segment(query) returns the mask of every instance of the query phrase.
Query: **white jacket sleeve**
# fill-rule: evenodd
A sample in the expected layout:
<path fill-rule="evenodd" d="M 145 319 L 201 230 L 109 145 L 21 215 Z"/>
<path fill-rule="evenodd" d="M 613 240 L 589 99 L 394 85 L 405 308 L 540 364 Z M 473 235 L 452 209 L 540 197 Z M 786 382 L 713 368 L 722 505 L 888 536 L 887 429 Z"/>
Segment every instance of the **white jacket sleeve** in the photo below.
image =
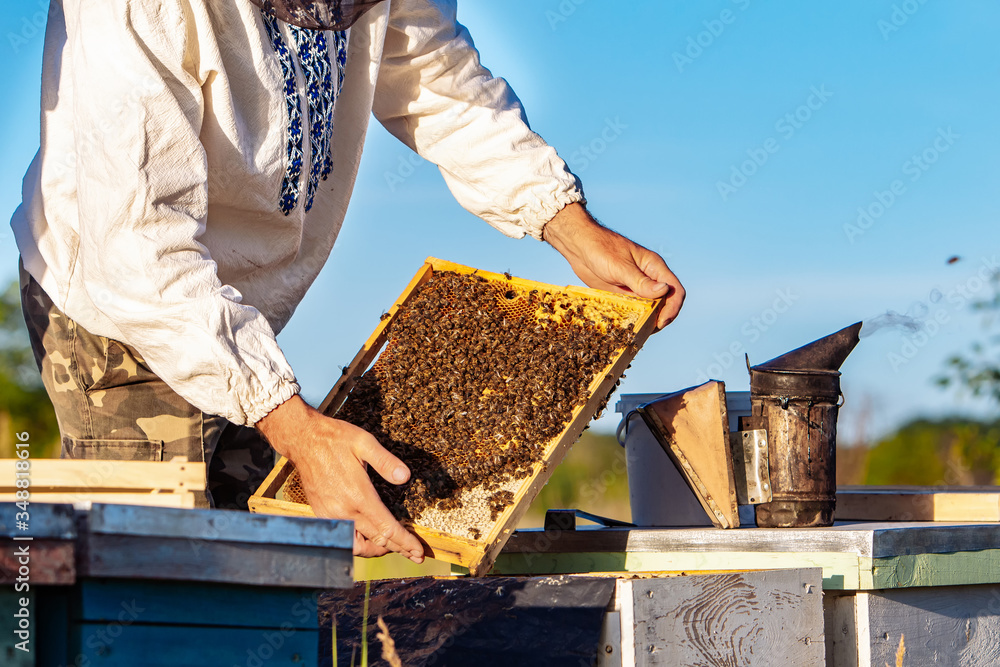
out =
<path fill-rule="evenodd" d="M 540 239 L 543 225 L 567 204 L 584 200 L 580 183 L 553 149 L 529 128 L 523 107 L 505 80 L 495 77 L 482 66 L 468 31 L 456 21 L 456 0 L 391 0 L 390 19 L 373 103 L 376 117 L 388 130 L 422 156 L 438 165 L 449 188 L 462 206 L 510 237 L 523 237 L 526 233 Z"/>
<path fill-rule="evenodd" d="M 82 283 L 92 302 L 119 330 L 123 341 L 134 347 L 173 390 L 202 411 L 223 416 L 234 423 L 251 425 L 298 391 L 293 372 L 279 348 L 270 325 L 257 309 L 241 303 L 241 293 L 219 281 L 215 262 L 199 239 L 204 234 L 208 209 L 206 156 L 199 139 L 204 107 L 202 88 L 212 73 L 199 71 L 199 45 L 190 4 L 181 0 L 142 2 L 126 0 L 77 0 L 79 29 L 66 45 L 72 61 L 80 251 L 73 282 Z"/>

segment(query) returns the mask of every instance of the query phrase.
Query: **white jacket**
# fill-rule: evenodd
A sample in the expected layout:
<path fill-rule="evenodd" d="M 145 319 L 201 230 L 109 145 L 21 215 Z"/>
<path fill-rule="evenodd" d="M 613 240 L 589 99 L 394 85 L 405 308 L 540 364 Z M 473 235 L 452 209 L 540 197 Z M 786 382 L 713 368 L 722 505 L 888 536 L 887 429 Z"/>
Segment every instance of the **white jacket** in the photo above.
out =
<path fill-rule="evenodd" d="M 344 40 L 334 33 L 312 33 L 269 21 L 247 0 L 53 0 L 45 42 L 42 89 L 41 147 L 24 180 L 23 202 L 11 221 L 25 267 L 62 310 L 90 332 L 129 343 L 171 388 L 202 411 L 250 426 L 299 390 L 293 373 L 275 340 L 327 259 L 342 223 L 355 179 L 370 112 L 399 139 L 439 167 L 454 196 L 465 208 L 509 236 L 541 236 L 542 226 L 564 206 L 583 198 L 579 183 L 552 149 L 528 128 L 521 104 L 506 83 L 482 67 L 468 32 L 456 22 L 454 0 L 387 0 L 360 18 Z M 332 95 L 309 95 L 308 84 L 333 90 L 332 131 L 322 126 Z M 297 104 L 301 122 L 301 141 L 291 129 Z M 330 58 L 316 57 L 325 45 Z"/>

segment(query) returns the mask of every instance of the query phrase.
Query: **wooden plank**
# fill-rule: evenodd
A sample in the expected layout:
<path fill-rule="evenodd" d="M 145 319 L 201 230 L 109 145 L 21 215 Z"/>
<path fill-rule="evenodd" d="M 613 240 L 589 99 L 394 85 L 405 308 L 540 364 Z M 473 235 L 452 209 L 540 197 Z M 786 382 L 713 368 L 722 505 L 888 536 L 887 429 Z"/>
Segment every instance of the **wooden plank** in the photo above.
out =
<path fill-rule="evenodd" d="M 814 551 L 847 552 L 869 556 L 873 554 L 873 541 L 879 529 L 856 524 L 825 529 L 744 529 L 724 532 L 714 528 L 579 528 L 573 531 L 546 531 L 539 529 L 518 530 L 508 543 L 505 551 L 531 553 L 569 553 L 578 551 L 641 552 L 691 551 L 696 552 L 716 551 L 799 552 Z M 921 543 L 918 537 L 906 539 L 898 546 L 915 549 Z M 924 535 L 922 530 L 913 528 L 913 534 Z"/>
<path fill-rule="evenodd" d="M 936 485 L 932 486 L 920 485 L 838 485 L 838 492 L 864 492 L 892 494 L 901 492 L 906 493 L 991 493 L 1000 492 L 1000 485 L 965 485 L 961 486 L 951 485 Z"/>
<path fill-rule="evenodd" d="M 221 665 L 286 665 L 293 667 L 318 664 L 318 631 L 244 628 L 130 624 L 114 625 L 116 637 L 108 631 L 109 625 L 102 623 L 81 623 L 73 629 L 74 649 L 71 654 L 78 657 L 79 664 L 101 667 L 174 667 L 178 665 L 189 667 L 217 667 Z"/>
<path fill-rule="evenodd" d="M 151 581 L 145 580 L 86 579 L 80 582 L 72 612 L 72 620 L 76 622 L 123 622 L 148 624 L 219 625 L 230 627 L 303 629 L 314 630 L 318 629 L 317 606 L 318 591 L 314 589 L 290 587 L 255 587 L 231 584 Z"/>
<path fill-rule="evenodd" d="M 598 646 L 597 667 L 623 667 L 622 643 L 621 639 L 622 627 L 621 611 L 608 611 L 605 615 Z"/>
<path fill-rule="evenodd" d="M 216 510 L 192 510 L 188 511 L 112 505 L 93 505 L 85 518 L 87 534 L 97 534 L 185 539 L 191 541 L 214 541 L 281 544 L 302 547 L 318 547 L 350 551 L 353 547 L 353 523 L 349 521 L 258 515 L 240 511 Z"/>
<path fill-rule="evenodd" d="M 858 527 L 872 527 L 872 548 L 871 555 L 876 558 L 891 557 L 903 554 L 945 553 L 1000 549 L 1000 525 L 993 523 L 963 523 L 949 524 L 939 523 L 910 523 L 854 524 Z"/>
<path fill-rule="evenodd" d="M 278 508 L 266 509 L 271 502 L 278 502 L 278 496 L 282 487 L 294 469 L 286 457 L 280 456 L 275 465 L 255 492 L 248 500 L 248 504 L 250 512 L 256 512 L 283 515 L 281 514 L 303 515 L 288 511 L 279 511 Z M 307 516 L 315 516 L 310 510 Z"/>
<path fill-rule="evenodd" d="M 560 287 L 483 271 L 429 257 L 352 361 L 321 405 L 319 411 L 332 416 L 343 403 L 356 381 L 375 360 L 387 340 L 389 327 L 399 310 L 413 295 L 418 286 L 430 279 L 433 271 L 450 271 L 466 274 L 476 274 L 496 283 L 502 282 L 526 290 L 537 289 L 565 294 L 577 298 L 596 299 L 625 307 L 636 315 L 634 339 L 591 383 L 589 401 L 576 408 L 562 433 L 547 443 L 543 460 L 534 466 L 532 474 L 515 491 L 512 505 L 506 507 L 483 537 L 474 541 L 463 535 L 451 535 L 420 524 L 409 526 L 423 542 L 428 556 L 467 567 L 473 575 L 485 574 L 536 496 L 573 443 L 578 439 L 601 403 L 611 392 L 616 382 L 655 327 L 655 316 L 663 302 L 577 287 Z M 249 501 L 252 512 L 306 515 L 301 505 L 297 509 L 279 497 L 293 467 L 292 463 L 281 457 L 272 473 Z"/>
<path fill-rule="evenodd" d="M 714 529 L 608 529 L 565 531 L 519 530 L 497 562 L 497 571 L 512 574 L 624 569 L 731 569 L 731 563 L 750 568 L 795 567 L 805 558 L 825 571 L 824 587 L 829 590 L 867 590 L 881 588 L 994 583 L 1000 581 L 1000 528 L 995 524 L 843 524 L 821 529 L 743 529 L 731 532 Z"/>
<path fill-rule="evenodd" d="M 868 589 L 886 589 L 937 586 L 950 586 L 1000 583 L 1000 549 L 943 553 L 910 554 L 891 557 L 874 559 L 871 584 L 862 587 Z"/>
<path fill-rule="evenodd" d="M 637 662 L 636 657 L 636 643 L 635 634 L 636 626 L 633 584 L 632 580 L 619 580 L 616 585 L 614 606 L 620 613 L 621 626 L 620 630 L 621 654 L 622 665 L 634 666 Z"/>
<path fill-rule="evenodd" d="M 18 521 L 18 514 L 25 510 L 14 503 L 0 503 L 0 537 L 20 537 L 29 535 L 35 539 L 46 538 L 65 540 L 71 540 L 77 536 L 76 516 L 73 506 L 65 504 L 61 505 L 40 504 L 36 506 L 32 503 L 28 506 L 30 514 L 29 530 L 23 530 Z"/>
<path fill-rule="evenodd" d="M 640 407 L 639 412 L 664 450 L 672 459 L 714 524 L 721 528 L 734 528 L 740 525 L 738 513 L 731 449 L 728 432 L 728 421 L 724 383 L 710 380 L 703 385 L 671 394 Z"/>
<path fill-rule="evenodd" d="M 947 522 L 970 521 L 995 522 L 1000 520 L 1000 487 L 957 488 L 917 487 L 840 487 L 837 493 L 836 520 L 905 521 L 930 521 Z"/>
<path fill-rule="evenodd" d="M 855 618 L 857 623 L 856 634 L 858 638 L 857 653 L 857 663 L 859 667 L 863 665 L 867 667 L 871 667 L 871 647 L 869 641 L 862 641 L 862 638 L 870 637 L 868 602 L 870 597 L 865 594 L 859 594 L 854 596 L 855 600 Z"/>
<path fill-rule="evenodd" d="M 951 665 L 959 667 L 985 667 L 1000 664 L 1000 585 L 904 589 L 857 594 L 866 599 L 868 632 L 861 639 L 867 646 L 870 657 L 861 667 L 897 665 L 897 655 L 902 655 L 902 665 Z"/>
<path fill-rule="evenodd" d="M 826 649 L 826 665 L 833 667 L 858 667 L 858 631 L 856 614 L 855 613 L 857 596 L 852 592 L 824 591 L 823 598 L 824 622 L 824 630 Z"/>
<path fill-rule="evenodd" d="M 81 490 L 52 492 L 31 490 L 31 502 L 34 507 L 43 504 L 103 503 L 186 509 L 190 509 L 195 507 L 196 502 L 194 493 L 188 492 L 170 492 L 162 493 L 152 492 L 138 493 L 94 492 L 87 490 Z M 14 493 L 6 493 L 0 492 L 0 502 L 13 502 L 15 498 Z"/>
<path fill-rule="evenodd" d="M 271 498 L 252 496 L 248 502 L 249 507 L 252 512 L 257 513 L 284 516 L 292 516 L 317 517 L 309 505 Z M 286 475 L 293 471 L 293 467 L 289 466 L 284 470 Z"/>
<path fill-rule="evenodd" d="M 200 462 L 175 461 L 165 462 L 95 460 L 32 459 L 30 469 L 32 494 L 49 490 L 108 490 L 112 489 L 129 490 L 135 489 L 154 490 L 202 491 L 205 487 L 205 464 Z M 10 481 L 15 479 L 15 466 L 18 459 L 0 459 L 0 492 L 8 493 L 13 491 Z"/>
<path fill-rule="evenodd" d="M 30 560 L 29 564 L 30 570 L 29 580 L 31 585 L 69 585 L 74 583 L 76 579 L 75 554 L 75 543 L 69 540 L 37 539 L 21 541 L 8 540 L 0 538 L 0 584 L 7 585 L 16 583 L 20 566 L 19 548 L 27 548 Z"/>
<path fill-rule="evenodd" d="M 79 576 L 238 583 L 255 586 L 278 586 L 324 588 L 338 588 L 352 585 L 353 560 L 351 550 L 269 543 L 233 542 L 194 539 L 93 534 L 85 536 L 82 561 L 79 565 Z"/>
<path fill-rule="evenodd" d="M 769 553 L 747 552 L 685 552 L 657 553 L 653 552 L 631 553 L 585 552 L 569 554 L 529 554 L 503 552 L 498 558 L 491 573 L 509 576 L 586 572 L 720 571 L 819 568 L 823 570 L 823 588 L 827 590 L 855 590 L 872 587 L 871 559 L 848 553 L 798 552 Z"/>
<path fill-rule="evenodd" d="M 842 551 L 875 558 L 891 557 L 902 554 L 943 553 L 1000 549 L 1000 525 L 993 523 L 841 523 L 828 528 L 774 529 L 749 528 L 724 532 L 714 528 L 594 528 L 582 527 L 574 531 L 543 531 L 539 529 L 520 530 L 511 539 L 506 547 L 508 551 L 561 553 L 579 551 L 610 551 L 649 552 L 686 551 Z"/>
<path fill-rule="evenodd" d="M 819 571 L 814 569 L 765 571 L 659 579 L 639 579 L 632 582 L 634 617 L 635 664 L 643 667 L 686 665 L 794 665 L 798 667 L 819 667 L 826 664 L 823 625 L 822 596 Z"/>

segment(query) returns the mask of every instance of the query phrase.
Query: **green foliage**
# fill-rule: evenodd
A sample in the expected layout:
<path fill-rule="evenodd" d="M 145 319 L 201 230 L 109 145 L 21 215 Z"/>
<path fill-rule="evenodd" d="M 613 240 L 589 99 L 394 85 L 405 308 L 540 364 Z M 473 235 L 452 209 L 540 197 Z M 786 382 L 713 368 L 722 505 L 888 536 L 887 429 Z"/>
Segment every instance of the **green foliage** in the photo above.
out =
<path fill-rule="evenodd" d="M 930 486 L 987 485 L 1000 483 L 1000 422 L 990 424 L 973 421 L 952 419 L 938 421 L 918 420 L 908 423 L 891 436 L 877 443 L 868 453 L 867 472 L 864 483 L 874 485 L 925 485 Z"/>
<path fill-rule="evenodd" d="M 985 342 L 974 343 L 967 354 L 957 354 L 948 359 L 946 374 L 936 379 L 938 384 L 944 387 L 955 386 L 970 392 L 973 396 L 985 396 L 1000 404 L 1000 334 L 994 332 L 1000 324 L 1000 273 L 992 275 L 993 293 L 991 298 L 979 300 L 972 304 L 972 309 L 983 313 L 983 325 L 989 333 Z"/>
<path fill-rule="evenodd" d="M 1000 483 L 1000 422 L 986 423 L 969 420 L 952 419 L 936 421 L 920 420 L 909 423 L 871 448 L 867 455 L 865 483 L 880 485 L 898 484 L 915 485 L 964 485 Z M 953 387 L 976 396 L 987 397 L 1000 406 L 1000 335 L 996 332 L 1000 321 L 1000 272 L 992 276 L 993 296 L 972 303 L 972 309 L 983 314 L 983 323 L 987 333 L 986 341 L 973 344 L 968 352 L 955 355 L 948 360 L 945 374 L 935 380 L 942 387 Z"/>
<path fill-rule="evenodd" d="M 541 526 L 547 509 L 560 508 L 580 509 L 599 515 L 626 521 L 630 520 L 628 488 L 624 448 L 619 445 L 613 435 L 594 433 L 588 429 L 572 448 L 564 460 L 557 468 L 530 508 L 520 527 Z"/>
<path fill-rule="evenodd" d="M 38 458 L 58 455 L 59 435 L 56 418 L 37 369 L 21 312 L 18 283 L 14 280 L 0 295 L 0 458 L 13 457 L 13 433 L 29 432 L 32 445 L 32 456 Z"/>

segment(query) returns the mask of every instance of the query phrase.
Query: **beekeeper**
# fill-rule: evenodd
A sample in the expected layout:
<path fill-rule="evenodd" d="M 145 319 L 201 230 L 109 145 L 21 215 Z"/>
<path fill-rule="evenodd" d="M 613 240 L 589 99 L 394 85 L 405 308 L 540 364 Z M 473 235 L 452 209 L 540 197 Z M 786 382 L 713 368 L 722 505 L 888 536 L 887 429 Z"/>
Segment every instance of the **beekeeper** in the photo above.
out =
<path fill-rule="evenodd" d="M 365 431 L 317 412 L 301 399 L 295 375 L 275 340 L 328 258 L 344 219 L 371 114 L 404 144 L 437 165 L 460 204 L 509 237 L 531 236 L 550 243 L 588 286 L 668 299 L 657 321 L 662 328 L 676 316 L 684 300 L 684 288 L 658 255 L 599 225 L 587 212 L 581 185 L 554 150 L 529 129 L 522 106 L 506 82 L 483 68 L 468 32 L 457 22 L 455 0 L 331 1 L 327 0 L 53 0 L 45 39 L 42 81 L 40 149 L 24 178 L 23 201 L 11 221 L 22 259 L 22 298 L 32 344 L 58 417 L 64 458 L 167 460 L 178 455 L 208 463 L 207 500 L 217 507 L 241 507 L 272 466 L 275 450 L 295 463 L 317 515 L 355 520 L 355 554 L 370 556 L 396 551 L 420 562 L 423 547 L 382 505 L 365 471 L 366 463 L 391 482 L 406 482 L 409 470 Z"/>

